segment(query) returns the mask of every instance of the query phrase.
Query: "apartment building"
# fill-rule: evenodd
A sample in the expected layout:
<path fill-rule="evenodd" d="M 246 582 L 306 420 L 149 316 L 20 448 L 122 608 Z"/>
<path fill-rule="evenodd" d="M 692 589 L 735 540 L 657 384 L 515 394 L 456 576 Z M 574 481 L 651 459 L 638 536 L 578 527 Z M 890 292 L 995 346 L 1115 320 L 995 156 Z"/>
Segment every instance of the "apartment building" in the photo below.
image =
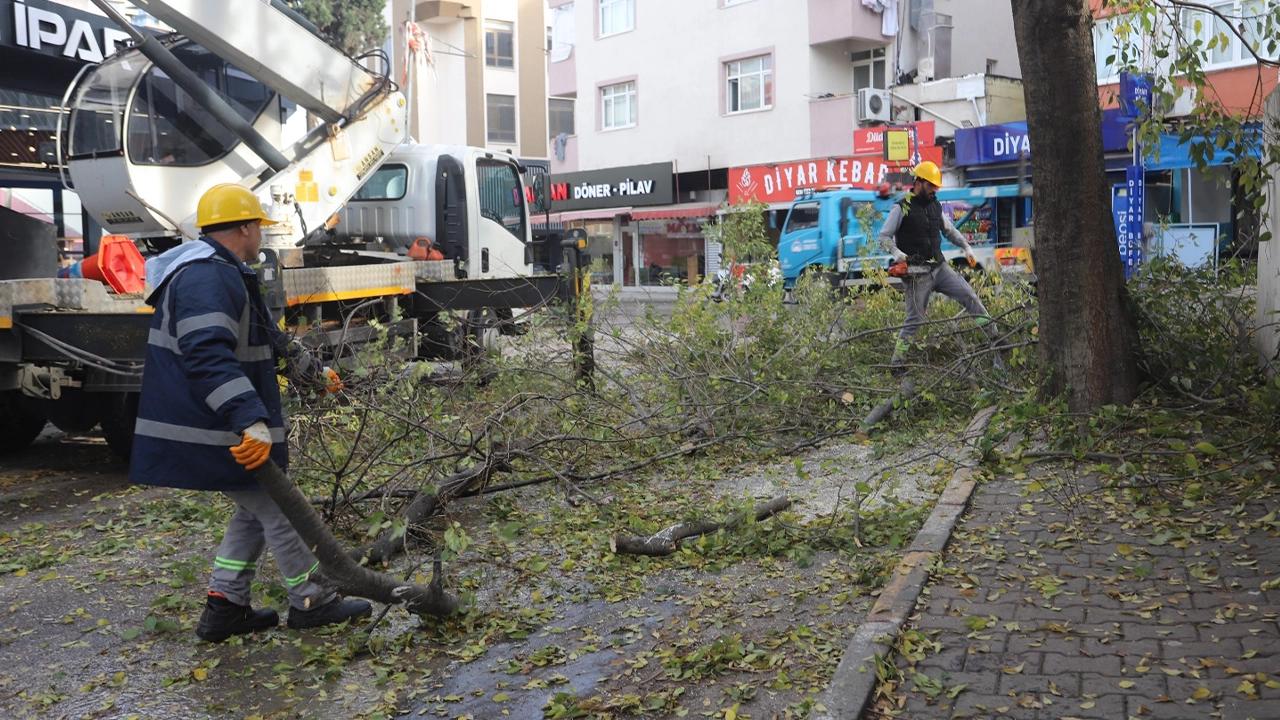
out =
<path fill-rule="evenodd" d="M 411 101 L 410 131 L 419 142 L 480 146 L 526 158 L 546 158 L 548 137 L 546 88 L 548 31 L 545 0 L 389 0 L 387 18 L 392 31 L 391 55 L 394 74 Z M 416 49 L 411 56 L 407 51 L 411 40 Z"/>
<path fill-rule="evenodd" d="M 878 127 L 888 123 L 915 123 L 917 157 L 940 159 L 956 128 L 1024 117 L 1010 9 L 1002 0 L 550 0 L 551 45 L 548 81 L 554 131 L 551 152 L 553 206 L 562 222 L 587 229 L 600 280 L 626 286 L 655 285 L 675 279 L 691 281 L 716 270 L 719 248 L 708 247 L 700 228 L 728 202 L 762 201 L 775 211 L 785 208 L 799 190 L 829 183 L 873 187 L 907 166 L 883 162 Z"/>
<path fill-rule="evenodd" d="M 1098 0 L 1089 0 L 1094 19 L 1095 67 L 1100 101 L 1106 118 L 1118 106 L 1121 72 L 1169 77 L 1176 72 L 1169 59 L 1156 51 L 1161 47 L 1187 48 L 1197 41 L 1201 44 L 1206 99 L 1237 115 L 1255 120 L 1252 130 L 1258 140 L 1256 152 L 1261 152 L 1262 136 L 1261 118 L 1266 98 L 1274 91 L 1280 78 L 1275 67 L 1260 64 L 1257 59 L 1276 60 L 1280 55 L 1259 32 L 1278 9 L 1276 0 L 1212 0 L 1193 7 L 1171 7 L 1158 15 L 1150 32 L 1130 24 L 1134 18 L 1118 14 Z M 1201 252 L 1210 253 L 1219 246 L 1231 251 L 1253 252 L 1258 225 L 1251 199 L 1238 187 L 1232 167 L 1234 156 L 1219 150 L 1202 170 L 1191 158 L 1190 147 L 1177 127 L 1170 127 L 1157 148 L 1145 147 L 1141 161 L 1145 179 L 1144 218 L 1165 233 L 1203 245 Z M 1173 126 L 1192 114 L 1196 98 L 1189 89 L 1162 111 Z M 1123 167 L 1133 162 L 1129 147 L 1121 147 L 1121 152 L 1108 155 L 1108 169 L 1117 185 L 1123 182 Z M 1118 186 L 1112 192 L 1123 198 L 1126 192 Z"/>

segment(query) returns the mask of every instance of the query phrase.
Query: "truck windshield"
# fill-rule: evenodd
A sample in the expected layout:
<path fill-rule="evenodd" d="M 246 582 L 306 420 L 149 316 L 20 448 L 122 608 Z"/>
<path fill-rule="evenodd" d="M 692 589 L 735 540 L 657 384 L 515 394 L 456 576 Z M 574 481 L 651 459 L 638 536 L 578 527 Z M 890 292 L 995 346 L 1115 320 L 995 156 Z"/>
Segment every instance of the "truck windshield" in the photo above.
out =
<path fill-rule="evenodd" d="M 479 203 L 481 216 L 498 223 L 519 240 L 524 243 L 526 239 L 526 220 L 524 188 L 516 169 L 512 164 L 481 157 L 477 162 Z"/>
<path fill-rule="evenodd" d="M 784 232 L 790 232 L 817 227 L 819 223 L 819 203 L 794 204 L 789 214 Z"/>

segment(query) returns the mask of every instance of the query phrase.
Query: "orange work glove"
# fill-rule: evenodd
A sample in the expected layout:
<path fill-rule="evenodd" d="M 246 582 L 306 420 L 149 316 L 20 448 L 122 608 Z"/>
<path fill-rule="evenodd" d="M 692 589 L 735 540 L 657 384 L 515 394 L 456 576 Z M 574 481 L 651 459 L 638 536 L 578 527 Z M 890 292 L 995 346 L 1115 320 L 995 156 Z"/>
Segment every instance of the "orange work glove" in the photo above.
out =
<path fill-rule="evenodd" d="M 908 263 L 904 260 L 893 263 L 888 270 L 888 275 L 892 277 L 902 278 L 908 275 Z"/>
<path fill-rule="evenodd" d="M 978 262 L 976 257 L 972 251 L 968 251 L 965 256 L 969 267 L 973 268 L 977 267 Z"/>
<path fill-rule="evenodd" d="M 258 421 L 243 431 L 241 444 L 229 448 L 231 453 L 236 461 L 247 470 L 254 470 L 265 464 L 269 458 L 272 445 L 269 429 L 264 422 Z"/>
<path fill-rule="evenodd" d="M 325 366 L 322 371 L 325 381 L 325 392 L 329 394 L 335 394 L 345 389 L 345 385 L 340 376 L 333 368 Z"/>

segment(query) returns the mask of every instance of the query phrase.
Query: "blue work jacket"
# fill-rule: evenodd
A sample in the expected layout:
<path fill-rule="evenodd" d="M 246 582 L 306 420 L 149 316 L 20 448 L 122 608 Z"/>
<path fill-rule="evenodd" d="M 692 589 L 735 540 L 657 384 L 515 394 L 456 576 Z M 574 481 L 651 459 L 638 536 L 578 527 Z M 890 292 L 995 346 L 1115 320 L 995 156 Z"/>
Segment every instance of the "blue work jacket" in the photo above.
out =
<path fill-rule="evenodd" d="M 277 351 L 283 338 L 262 298 L 256 274 L 222 245 L 208 238 L 184 244 L 148 261 L 147 278 L 153 290 L 146 302 L 156 308 L 150 328 L 131 458 L 130 479 L 136 483 L 190 489 L 220 491 L 258 489 L 258 482 L 234 460 L 228 448 L 240 443 L 242 431 L 257 421 L 267 422 L 273 441 L 271 458 L 285 469 L 288 457 L 283 411 L 277 379 Z"/>

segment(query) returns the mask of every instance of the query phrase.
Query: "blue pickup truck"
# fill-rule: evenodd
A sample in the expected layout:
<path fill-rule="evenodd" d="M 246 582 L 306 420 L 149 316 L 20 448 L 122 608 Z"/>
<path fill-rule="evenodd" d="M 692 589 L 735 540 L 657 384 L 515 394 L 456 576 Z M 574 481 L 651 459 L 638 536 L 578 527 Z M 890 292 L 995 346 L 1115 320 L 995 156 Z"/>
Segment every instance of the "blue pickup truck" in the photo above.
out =
<path fill-rule="evenodd" d="M 838 286 L 861 285 L 864 263 L 887 268 L 892 259 L 878 243 L 877 235 L 891 207 L 902 195 L 882 195 L 869 190 L 838 189 L 819 191 L 797 199 L 790 208 L 779 239 L 779 260 L 785 288 L 791 289 L 805 272 L 820 272 Z M 999 267 L 1002 271 L 1030 272 L 1030 198 L 1022 196 L 1017 185 L 939 189 L 938 198 L 958 230 L 968 237 L 980 267 Z M 953 263 L 964 264 L 963 252 L 944 238 L 942 252 Z"/>

